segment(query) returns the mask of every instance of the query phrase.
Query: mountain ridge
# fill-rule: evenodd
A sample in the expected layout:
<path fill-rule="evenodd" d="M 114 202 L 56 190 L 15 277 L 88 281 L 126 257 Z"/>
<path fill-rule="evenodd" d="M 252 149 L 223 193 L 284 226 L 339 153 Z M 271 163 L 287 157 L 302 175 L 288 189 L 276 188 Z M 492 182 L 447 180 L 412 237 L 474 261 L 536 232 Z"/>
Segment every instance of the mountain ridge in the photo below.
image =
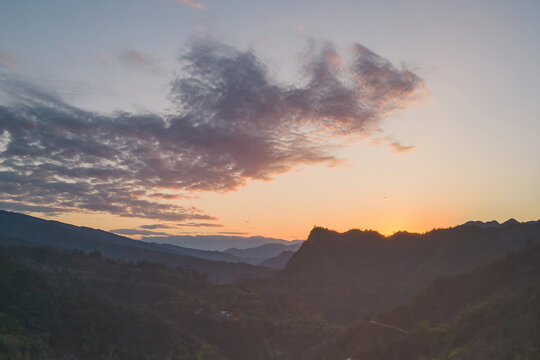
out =
<path fill-rule="evenodd" d="M 341 322 L 353 317 L 367 316 L 404 302 L 437 277 L 467 270 L 493 259 L 507 251 L 517 249 L 528 241 L 540 242 L 540 221 L 520 223 L 510 222 L 500 226 L 487 228 L 462 225 L 446 229 L 437 229 L 423 234 L 399 232 L 387 237 L 375 231 L 364 231 L 355 229 L 342 233 L 318 227 L 314 228 L 307 239 L 282 270 L 275 274 L 270 281 L 289 290 L 324 313 L 327 320 Z M 334 296 L 342 299 L 340 307 L 335 306 Z"/>
<path fill-rule="evenodd" d="M 516 252 L 509 252 L 485 264 L 467 272 L 437 278 L 408 302 L 371 318 L 360 320 L 350 326 L 343 328 L 320 344 L 311 357 L 317 360 L 354 359 L 404 360 L 427 359 L 461 359 L 468 360 L 537 359 L 540 355 L 540 245 L 528 242 Z"/>
<path fill-rule="evenodd" d="M 13 246 L 17 244 L 17 240 L 24 242 L 24 245 L 32 244 L 40 246 L 51 246 L 64 249 L 78 249 L 88 252 L 98 251 L 107 257 L 132 261 L 149 260 L 175 267 L 179 266 L 192 268 L 203 273 L 207 273 L 210 279 L 219 283 L 224 283 L 233 281 L 243 277 L 255 277 L 268 276 L 272 273 L 272 269 L 259 267 L 242 262 L 243 260 L 229 254 L 215 253 L 160 244 L 139 241 L 97 229 L 72 225 L 52 220 L 47 220 L 27 215 L 0 210 L 1 243 L 8 243 Z"/>
<path fill-rule="evenodd" d="M 225 253 L 233 255 L 239 257 L 246 257 L 259 258 L 263 260 L 275 257 L 280 255 L 284 251 L 289 251 L 293 252 L 297 251 L 300 247 L 303 241 L 297 240 L 293 244 L 271 243 L 265 244 L 258 246 L 246 249 L 230 248 L 224 251 Z"/>
<path fill-rule="evenodd" d="M 173 235 L 169 236 L 151 236 L 141 237 L 141 241 L 150 242 L 165 243 L 179 246 L 183 246 L 194 249 L 216 251 L 221 251 L 223 252 L 231 248 L 246 249 L 260 246 L 266 244 L 275 243 L 280 244 L 291 245 L 301 240 L 292 240 L 290 241 L 282 239 L 260 236 L 251 236 L 247 237 L 243 236 L 217 235 Z"/>

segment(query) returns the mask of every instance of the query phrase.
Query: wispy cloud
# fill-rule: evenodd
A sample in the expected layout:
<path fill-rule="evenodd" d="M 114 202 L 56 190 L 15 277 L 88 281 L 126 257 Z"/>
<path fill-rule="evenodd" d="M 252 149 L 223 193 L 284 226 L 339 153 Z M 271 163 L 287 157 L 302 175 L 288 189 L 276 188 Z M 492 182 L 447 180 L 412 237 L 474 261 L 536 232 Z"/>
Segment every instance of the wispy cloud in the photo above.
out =
<path fill-rule="evenodd" d="M 147 194 L 147 196 L 158 199 L 165 199 L 169 200 L 178 199 L 189 199 L 192 197 L 182 194 L 176 194 L 157 192 L 159 193 L 151 193 Z"/>
<path fill-rule="evenodd" d="M 144 229 L 149 230 L 165 228 L 171 228 L 171 226 L 164 224 L 151 224 L 147 225 L 143 225 L 139 226 L 140 229 Z"/>
<path fill-rule="evenodd" d="M 54 214 L 58 214 L 64 212 L 64 209 L 60 207 L 50 206 L 36 205 L 26 204 L 18 202 L 10 202 L 0 201 L 0 209 L 5 210 L 19 212 L 36 212 Z"/>
<path fill-rule="evenodd" d="M 207 4 L 205 3 L 199 2 L 199 3 L 192 0 L 178 0 L 179 3 L 185 5 L 189 6 L 192 8 L 200 10 L 204 10 L 207 8 Z"/>
<path fill-rule="evenodd" d="M 410 151 L 416 149 L 416 146 L 407 146 L 403 145 L 392 136 L 388 135 L 384 135 L 384 136 L 377 137 L 373 137 L 371 140 L 372 144 L 379 145 L 383 144 L 388 146 L 392 149 L 394 153 L 398 154 L 402 154 Z"/>
<path fill-rule="evenodd" d="M 245 232 L 229 231 L 225 231 L 221 232 L 217 232 L 216 234 L 227 235 L 249 235 L 250 233 Z"/>
<path fill-rule="evenodd" d="M 147 53 L 135 50 L 126 50 L 118 55 L 118 59 L 127 64 L 134 66 L 144 67 L 148 67 L 154 64 L 153 58 Z"/>
<path fill-rule="evenodd" d="M 170 96 L 176 109 L 168 115 L 117 113 L 109 116 L 78 109 L 31 85 L 15 80 L 3 79 L 0 89 L 19 101 L 0 107 L 0 130 L 9 140 L 0 156 L 0 200 L 21 206 L 36 206 L 45 212 L 94 211 L 126 216 L 181 222 L 195 223 L 217 220 L 194 207 L 181 205 L 170 200 L 194 191 L 231 191 L 253 179 L 267 180 L 300 165 L 337 162 L 334 149 L 350 144 L 351 139 L 371 136 L 384 117 L 421 96 L 424 88 L 422 80 L 407 69 L 394 67 L 390 62 L 360 45 L 353 46 L 352 58 L 343 58 L 331 43 L 312 41 L 304 57 L 303 71 L 305 80 L 304 84 L 283 84 L 272 78 L 271 73 L 253 51 L 242 51 L 207 38 L 193 40 L 182 56 L 182 76 L 172 80 Z M 125 59 L 141 66 L 152 63 L 151 59 L 134 52 L 125 55 Z"/>
<path fill-rule="evenodd" d="M 18 64 L 18 60 L 16 56 L 8 52 L 2 51 L 0 51 L 0 66 L 3 66 L 9 68 L 15 68 Z"/>
<path fill-rule="evenodd" d="M 401 154 L 412 150 L 416 148 L 415 146 L 405 146 L 401 144 L 398 142 L 393 142 L 388 145 L 393 149 L 393 151 L 396 153 Z"/>
<path fill-rule="evenodd" d="M 178 227 L 223 227 L 223 225 L 216 223 L 201 223 L 192 222 L 188 223 L 185 223 L 177 224 Z"/>
<path fill-rule="evenodd" d="M 120 63 L 127 65 L 132 68 L 141 70 L 158 75 L 163 76 L 167 75 L 167 72 L 157 64 L 155 59 L 149 54 L 141 51 L 135 50 L 126 50 L 116 56 Z"/>
<path fill-rule="evenodd" d="M 133 229 L 115 229 L 109 231 L 116 234 L 127 235 L 141 235 L 146 236 L 150 235 L 155 236 L 166 236 L 170 235 L 170 234 L 162 232 L 151 231 L 147 230 Z"/>

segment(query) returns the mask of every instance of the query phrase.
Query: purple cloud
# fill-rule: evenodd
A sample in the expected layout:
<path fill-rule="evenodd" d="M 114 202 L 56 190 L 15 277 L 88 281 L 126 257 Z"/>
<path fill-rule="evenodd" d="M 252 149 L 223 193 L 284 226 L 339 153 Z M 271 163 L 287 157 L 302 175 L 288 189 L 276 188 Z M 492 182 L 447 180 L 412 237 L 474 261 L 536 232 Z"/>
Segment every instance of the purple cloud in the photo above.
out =
<path fill-rule="evenodd" d="M 117 113 L 113 115 L 104 115 L 81 110 L 33 87 L 17 81 L 5 81 L 1 88 L 19 101 L 0 106 L 0 132 L 9 141 L 0 155 L 0 200 L 12 204 L 41 207 L 44 212 L 49 207 L 57 212 L 81 211 L 102 212 L 125 216 L 171 221 L 189 221 L 194 224 L 201 220 L 217 220 L 194 207 L 180 205 L 172 199 L 187 201 L 183 196 L 192 191 L 228 191 L 236 189 L 250 180 L 265 180 L 303 164 L 337 163 L 333 150 L 359 137 L 370 136 L 384 117 L 421 96 L 424 90 L 423 82 L 418 76 L 405 69 L 395 67 L 386 60 L 360 45 L 354 45 L 352 59 L 342 58 L 331 43 L 312 42 L 305 56 L 303 85 L 280 83 L 271 77 L 269 71 L 253 51 L 241 51 L 204 37 L 193 41 L 182 56 L 182 76 L 172 81 L 170 95 L 176 110 L 169 115 Z M 136 63 L 139 56 L 131 54 L 128 58 Z"/>
<path fill-rule="evenodd" d="M 150 230 L 166 228 L 171 228 L 171 226 L 163 224 L 151 224 L 149 225 L 142 225 L 138 227 L 141 229 Z"/>

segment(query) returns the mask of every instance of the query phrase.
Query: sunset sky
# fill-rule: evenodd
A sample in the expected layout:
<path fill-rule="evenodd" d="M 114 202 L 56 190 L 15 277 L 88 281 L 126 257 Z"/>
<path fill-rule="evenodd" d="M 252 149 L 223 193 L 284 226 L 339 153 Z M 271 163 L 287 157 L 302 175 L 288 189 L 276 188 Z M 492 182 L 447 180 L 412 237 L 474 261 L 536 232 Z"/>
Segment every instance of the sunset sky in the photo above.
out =
<path fill-rule="evenodd" d="M 540 220 L 540 1 L 269 1 L 117 0 L 113 1 L 21 0 L 0 3 L 0 208 L 105 230 L 130 229 L 132 233 L 263 235 L 288 239 L 304 239 L 315 224 L 345 232 L 349 228 L 374 229 L 388 235 L 398 230 L 422 231 L 459 224 L 469 220 Z"/>

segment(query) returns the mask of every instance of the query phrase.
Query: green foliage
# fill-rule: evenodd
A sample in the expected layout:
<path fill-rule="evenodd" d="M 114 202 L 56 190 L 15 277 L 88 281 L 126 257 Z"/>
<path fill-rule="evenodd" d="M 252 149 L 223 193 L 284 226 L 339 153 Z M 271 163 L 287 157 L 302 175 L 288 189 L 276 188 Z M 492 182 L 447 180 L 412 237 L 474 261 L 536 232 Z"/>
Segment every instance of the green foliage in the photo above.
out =
<path fill-rule="evenodd" d="M 404 303 L 439 277 L 472 270 L 476 266 L 498 258 L 509 250 L 517 250 L 530 239 L 540 242 L 540 221 L 522 224 L 508 224 L 493 228 L 482 228 L 475 226 L 459 226 L 454 228 L 434 230 L 424 234 L 399 232 L 387 238 L 374 231 L 351 230 L 341 233 L 318 227 L 313 229 L 308 239 L 291 259 L 284 270 L 271 280 L 274 284 L 296 296 L 304 302 L 310 304 L 324 314 L 326 320 L 333 323 L 348 324 L 353 319 L 368 317 Z M 438 308 L 442 303 L 430 302 L 428 306 Z M 453 301 L 460 300 L 452 296 Z M 444 304 L 445 299 L 438 299 Z"/>
<path fill-rule="evenodd" d="M 0 360 L 34 360 L 46 359 L 46 346 L 42 339 L 34 335 L 28 333 L 21 325 L 18 321 L 3 313 L 0 313 Z"/>
<path fill-rule="evenodd" d="M 147 261 L 133 263 L 104 259 L 96 252 L 88 254 L 75 250 L 62 252 L 49 248 L 29 248 L 19 247 L 0 251 L 0 313 L 8 314 L 14 325 L 0 334 L 0 354 L 9 359 L 25 359 L 26 354 L 38 354 L 29 358 L 36 359 L 50 357 L 80 359 L 128 359 L 132 360 L 169 359 L 298 359 L 304 348 L 321 337 L 326 325 L 320 315 L 306 309 L 280 290 L 239 284 L 226 286 L 213 284 L 196 271 L 169 267 Z"/>
<path fill-rule="evenodd" d="M 540 358 L 540 246 L 529 243 L 517 254 L 507 252 L 501 259 L 459 275 L 439 277 L 406 304 L 380 313 L 375 317 L 358 315 L 381 308 L 380 299 L 389 304 L 397 300 L 385 298 L 394 294 L 404 296 L 403 290 L 412 291 L 435 275 L 479 261 L 481 257 L 466 251 L 470 259 L 463 260 L 456 249 L 464 244 L 437 243 L 427 253 L 419 235 L 401 234 L 401 245 L 383 243 L 377 233 L 354 231 L 343 234 L 344 246 L 328 249 L 327 238 L 336 234 L 326 229 L 314 229 L 317 239 L 304 245 L 281 276 L 268 281 L 241 281 L 231 285 L 216 285 L 198 272 L 190 269 L 172 268 L 149 261 L 129 262 L 103 258 L 99 252 L 87 254 L 79 250 L 60 251 L 49 248 L 12 247 L 0 250 L 0 360 L 91 360 L 253 360 L 329 360 L 353 357 L 383 360 L 459 360 L 508 359 L 531 360 Z M 318 308 L 329 314 L 346 314 L 348 322 L 327 324 Z M 381 251 L 390 250 L 394 255 L 410 253 L 411 259 L 387 257 Z M 438 265 L 441 254 L 452 255 L 452 259 Z M 430 236 L 447 236 L 446 230 L 436 230 Z M 419 267 L 409 264 L 425 256 Z M 476 230 L 460 229 L 465 235 Z M 360 233 L 362 245 L 355 244 Z M 397 284 L 402 288 L 387 290 Z"/>
<path fill-rule="evenodd" d="M 527 244 L 518 254 L 508 254 L 499 260 L 461 275 L 442 278 L 434 282 L 410 303 L 377 316 L 378 322 L 410 330 L 409 336 L 387 328 L 377 328 L 365 321 L 343 330 L 320 347 L 317 359 L 342 359 L 356 353 L 359 358 L 370 358 L 382 360 L 450 359 L 455 360 L 540 359 L 540 245 Z"/>

